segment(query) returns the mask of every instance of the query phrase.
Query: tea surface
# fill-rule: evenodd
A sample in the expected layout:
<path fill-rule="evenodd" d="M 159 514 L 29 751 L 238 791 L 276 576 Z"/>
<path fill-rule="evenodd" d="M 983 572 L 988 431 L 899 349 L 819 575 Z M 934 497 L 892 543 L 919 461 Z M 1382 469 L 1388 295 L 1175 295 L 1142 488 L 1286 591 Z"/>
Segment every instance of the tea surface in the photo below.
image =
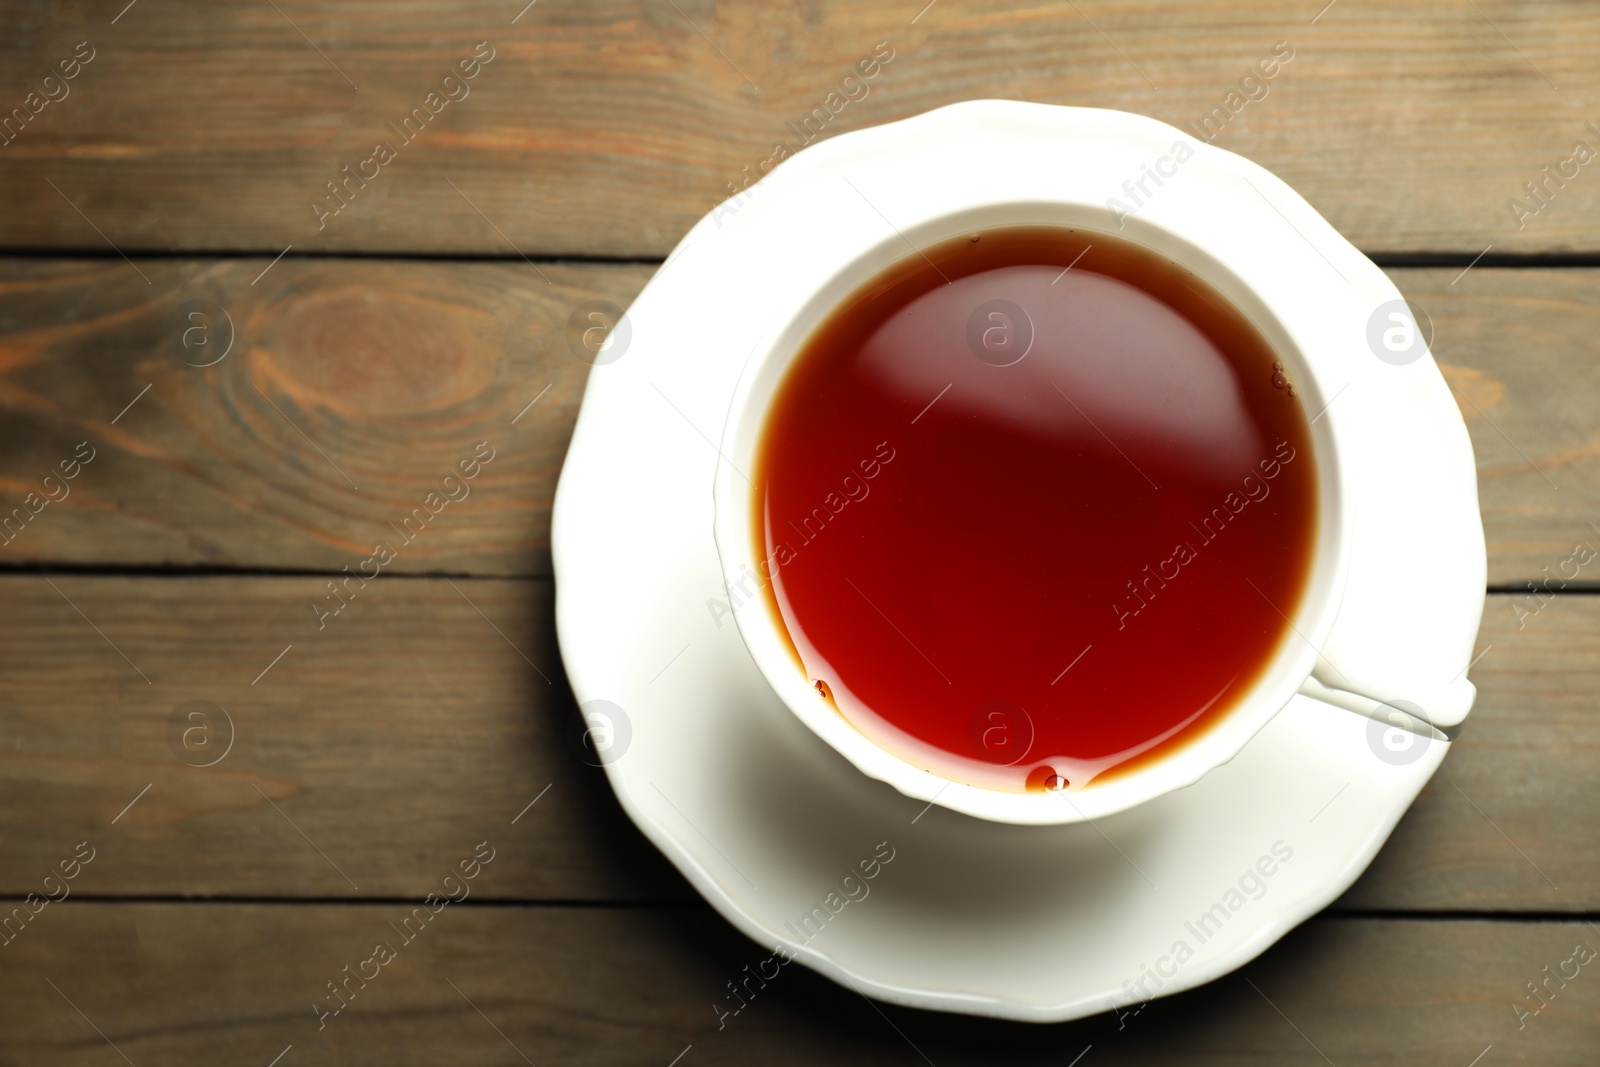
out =
<path fill-rule="evenodd" d="M 1052 228 L 986 230 L 912 254 L 856 292 L 812 333 L 777 387 L 752 473 L 768 596 L 809 679 L 849 722 L 882 747 L 946 777 L 998 789 L 1075 788 L 1168 753 L 1214 725 L 1251 689 L 1286 641 L 1299 641 L 1287 623 L 1301 602 L 1314 557 L 1318 482 L 1306 413 L 1271 347 L 1241 313 L 1192 273 L 1139 246 L 1098 233 Z"/>

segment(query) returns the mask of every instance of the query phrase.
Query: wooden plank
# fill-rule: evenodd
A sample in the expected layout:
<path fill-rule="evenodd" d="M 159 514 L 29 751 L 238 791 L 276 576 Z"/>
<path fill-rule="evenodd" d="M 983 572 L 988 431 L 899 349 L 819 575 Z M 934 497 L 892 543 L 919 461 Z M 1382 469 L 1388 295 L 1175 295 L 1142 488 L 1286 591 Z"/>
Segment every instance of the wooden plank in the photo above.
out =
<path fill-rule="evenodd" d="M 454 850 L 490 835 L 511 845 L 497 884 L 512 896 L 548 900 L 688 899 L 692 894 L 621 812 L 601 772 L 580 762 L 563 735 L 574 709 L 554 642 L 551 583 L 383 579 L 361 589 L 321 631 L 310 606 L 328 596 L 323 579 L 148 578 L 11 577 L 0 580 L 0 704 L 7 709 L 0 725 L 0 881 L 29 893 L 65 850 L 85 839 L 101 850 L 93 869 L 95 892 L 129 895 L 320 897 L 423 895 L 455 859 Z M 201 719 L 189 718 L 193 701 L 210 702 Z"/>
<path fill-rule="evenodd" d="M 293 258 L 260 275 L 269 261 L 147 262 L 148 287 L 119 261 L 8 261 L 0 287 L 0 406 L 0 484 L 5 516 L 27 506 L 0 535 L 0 560 L 356 571 L 380 541 L 397 544 L 408 515 L 428 520 L 386 570 L 549 574 L 549 508 L 588 369 L 567 346 L 567 320 L 582 302 L 602 298 L 628 304 L 652 267 L 410 263 Z M 95 458 L 64 486 L 56 468 L 86 441 Z M 457 465 L 477 455 L 480 441 L 494 454 L 475 479 L 464 481 Z M 429 504 L 430 492 L 461 499 Z"/>
<path fill-rule="evenodd" d="M 320 632 L 309 605 L 327 592 L 318 578 L 60 576 L 0 579 L 0 753 L 0 894 L 30 893 L 63 851 L 86 839 L 101 851 L 83 892 L 124 896 L 421 897 L 461 845 L 492 836 L 512 842 L 488 892 L 508 900 L 692 900 L 692 894 L 623 816 L 599 772 L 581 764 L 562 734 L 573 711 L 553 642 L 549 582 L 384 578 L 364 589 Z M 1600 856 L 1594 824 L 1572 814 L 1600 809 L 1600 727 L 1591 711 L 1600 680 L 1600 598 L 1565 595 L 1519 625 L 1510 596 L 1491 596 L 1480 644 L 1493 646 L 1473 670 L 1482 695 L 1465 733 L 1373 869 L 1341 906 L 1361 909 L 1593 911 L 1600 907 Z M 186 718 L 194 700 L 212 701 L 232 718 L 235 745 L 214 767 L 200 769 L 201 745 L 181 746 L 181 729 L 202 727 L 190 740 L 226 740 L 223 720 Z M 550 790 L 513 828 L 510 821 L 548 785 Z"/>
<path fill-rule="evenodd" d="M 256 280 L 270 260 L 147 260 L 148 287 L 117 260 L 0 259 L 0 515 L 9 514 L 85 439 L 97 453 L 61 503 L 46 505 L 24 534 L 0 534 L 0 563 L 57 563 L 341 571 L 366 557 L 481 440 L 499 450 L 466 500 L 449 506 L 389 567 L 392 571 L 548 575 L 549 506 L 587 371 L 568 346 L 567 321 L 585 300 L 629 303 L 654 270 L 650 266 L 404 262 L 290 257 Z M 1525 270 L 1476 268 L 1454 283 L 1459 270 L 1394 269 L 1391 276 L 1433 318 L 1437 355 L 1455 386 L 1477 450 L 1492 583 L 1502 586 L 1542 577 L 1579 543 L 1600 545 L 1600 416 L 1586 398 L 1600 392 L 1600 362 L 1592 309 L 1600 300 L 1600 272 L 1585 269 Z M 220 308 L 232 317 L 235 348 L 220 363 L 198 369 L 227 339 Z"/>
<path fill-rule="evenodd" d="M 1584 857 L 1600 855 L 1600 828 L 1573 813 L 1600 810 L 1600 729 L 1594 712 L 1600 687 L 1600 597 L 1581 595 L 1539 598 L 1496 594 L 1488 597 L 1477 644 L 1480 657 L 1469 673 L 1479 691 L 1477 704 L 1446 759 L 1365 876 L 1338 902 L 1341 908 L 1560 911 L 1594 911 L 1600 908 L 1600 868 Z"/>
<path fill-rule="evenodd" d="M 1593 399 L 1600 394 L 1600 339 L 1595 308 L 1600 302 L 1600 272 L 1589 270 L 1472 270 L 1462 275 L 1459 269 L 1389 271 L 1406 296 L 1424 310 L 1434 326 L 1432 349 L 1453 389 L 1473 440 L 1492 585 L 1522 587 L 1531 579 L 1559 589 L 1562 579 L 1592 587 L 1600 578 L 1600 564 L 1567 563 L 1577 546 L 1600 551 L 1600 416 Z"/>
<path fill-rule="evenodd" d="M 947 0 L 919 14 L 920 5 L 663 3 L 632 0 L 532 8 L 486 0 L 393 6 L 287 0 L 277 5 L 143 4 L 111 21 L 104 4 L 23 2 L 0 50 L 0 105 L 39 107 L 0 152 L 8 199 L 0 244 L 29 247 L 166 250 L 436 251 L 660 257 L 713 204 L 784 146 L 799 149 L 801 118 L 823 108 L 822 137 L 867 127 L 961 100 L 988 97 L 1121 108 L 1196 127 L 1217 108 L 1225 119 L 1215 142 L 1257 160 L 1296 186 L 1359 246 L 1372 251 L 1600 251 L 1600 182 L 1570 161 L 1535 216 L 1518 218 L 1507 202 L 1571 156 L 1575 140 L 1600 147 L 1590 127 L 1600 55 L 1600 10 L 1576 0 L 1525 8 L 1506 0 L 1443 6 L 1428 0 L 1287 10 L 1277 3 L 1005 5 Z M 491 60 L 406 139 L 396 130 L 482 41 Z M 352 181 L 349 206 L 329 221 L 312 206 L 347 165 L 370 176 Z M 63 86 L 41 80 L 85 40 L 95 57 Z M 1267 82 L 1240 83 L 1282 40 L 1294 54 Z M 893 58 L 869 81 L 845 82 L 874 51 Z M 373 162 L 376 141 L 390 144 L 392 162 Z M 41 89 L 69 96 L 46 104 Z"/>
<path fill-rule="evenodd" d="M 0 980 L 0 1028 L 17 1063 L 58 1065 L 129 1063 L 266 1063 L 292 1045 L 285 1064 L 513 1063 L 682 1064 L 977 1064 L 1068 1061 L 1092 1045 L 1095 1064 L 1466 1064 L 1492 1044 L 1496 1062 L 1587 1065 L 1600 1029 L 1600 985 L 1592 973 L 1596 933 L 1584 923 L 1315 920 L 1234 976 L 1131 1012 L 1046 1028 L 882 1007 L 795 964 L 755 992 L 738 1015 L 718 1016 L 735 1005 L 726 988 L 770 955 L 703 911 L 449 906 L 407 944 L 391 926 L 409 913 L 402 904 L 293 906 L 73 903 L 51 905 L 8 947 Z M 319 1016 L 314 1004 L 339 1005 L 327 985 L 362 966 L 384 942 L 394 955 L 381 969 L 372 963 L 338 1015 Z M 1524 985 L 1565 965 L 1568 980 L 1537 1015 L 1517 1016 L 1512 1007 L 1533 1000 Z"/>

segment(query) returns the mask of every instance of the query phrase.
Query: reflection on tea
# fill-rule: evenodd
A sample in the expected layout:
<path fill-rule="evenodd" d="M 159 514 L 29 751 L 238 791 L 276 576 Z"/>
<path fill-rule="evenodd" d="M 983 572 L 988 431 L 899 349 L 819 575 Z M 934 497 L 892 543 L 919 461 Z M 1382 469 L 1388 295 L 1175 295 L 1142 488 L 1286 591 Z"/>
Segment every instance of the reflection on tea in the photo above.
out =
<path fill-rule="evenodd" d="M 1248 319 L 1193 273 L 1129 241 L 1085 231 L 1030 226 L 971 234 L 913 254 L 860 288 L 812 332 L 790 365 L 767 414 L 755 465 L 757 550 L 775 611 L 818 695 L 879 746 L 947 778 L 1002 789 L 1072 789 L 1167 754 L 1227 716 L 1276 658 L 1307 585 L 1315 549 L 1318 477 L 1308 422 L 1287 369 Z"/>

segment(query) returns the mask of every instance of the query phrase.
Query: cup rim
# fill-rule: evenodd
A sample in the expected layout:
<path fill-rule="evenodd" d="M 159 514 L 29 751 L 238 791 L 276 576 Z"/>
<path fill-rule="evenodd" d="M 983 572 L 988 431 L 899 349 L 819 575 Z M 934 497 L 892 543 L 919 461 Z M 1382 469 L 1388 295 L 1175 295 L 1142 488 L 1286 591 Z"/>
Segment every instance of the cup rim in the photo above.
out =
<path fill-rule="evenodd" d="M 1337 438 L 1340 427 L 1331 386 L 1268 300 L 1217 258 L 1175 230 L 1146 218 L 1133 218 L 1114 237 L 1141 245 L 1197 273 L 1249 320 L 1290 367 L 1309 410 L 1323 409 L 1310 428 L 1317 468 L 1319 513 L 1313 562 L 1296 611 L 1262 675 L 1223 717 L 1170 753 L 1101 782 L 1063 792 L 1014 792 L 961 782 L 916 765 L 867 736 L 819 698 L 797 665 L 786 627 L 770 606 L 770 590 L 758 588 L 753 609 L 734 613 L 738 631 L 762 675 L 791 712 L 858 769 L 912 797 L 986 820 L 1022 824 L 1075 823 L 1125 810 L 1189 785 L 1232 758 L 1297 694 L 1313 672 L 1336 617 L 1347 576 L 1351 525 L 1350 494 L 1344 490 Z M 762 576 L 755 550 L 753 487 L 743 473 L 765 426 L 772 397 L 807 336 L 840 302 L 890 265 L 939 240 L 1003 224 L 1061 225 L 1113 235 L 1099 205 L 1071 199 L 1004 198 L 961 205 L 905 226 L 860 249 L 784 301 L 745 362 L 725 417 L 713 490 L 714 532 L 723 578 L 729 587 Z"/>

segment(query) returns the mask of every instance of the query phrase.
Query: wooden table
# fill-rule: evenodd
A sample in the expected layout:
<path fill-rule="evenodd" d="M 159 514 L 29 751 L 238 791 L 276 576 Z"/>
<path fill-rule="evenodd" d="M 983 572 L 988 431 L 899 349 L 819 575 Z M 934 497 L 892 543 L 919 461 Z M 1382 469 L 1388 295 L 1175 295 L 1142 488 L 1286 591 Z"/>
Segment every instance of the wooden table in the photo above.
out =
<path fill-rule="evenodd" d="M 1600 1055 L 1600 974 L 1591 966 L 1535 1001 L 1529 991 L 1584 944 L 1600 948 L 1600 756 L 1597 562 L 1553 580 L 1577 545 L 1600 546 L 1600 168 L 1571 161 L 1576 140 L 1600 150 L 1600 11 L 1577 1 L 1162 3 L 715 4 L 694 0 L 240 3 L 10 0 L 0 23 L 0 108 L 15 108 L 0 155 L 0 509 L 12 518 L 0 548 L 0 893 L 12 915 L 0 953 L 0 1064 L 769 1063 L 1593 1064 Z M 1424 308 L 1477 449 L 1491 583 L 1474 675 L 1481 696 L 1464 735 L 1369 872 L 1343 899 L 1239 973 L 1131 1016 L 1036 1028 L 877 1006 L 810 973 L 793 973 L 720 1031 L 711 1003 L 757 950 L 712 913 L 622 815 L 601 774 L 575 759 L 562 734 L 574 711 L 551 630 L 550 500 L 586 377 L 564 340 L 568 315 L 587 299 L 628 303 L 684 231 L 838 90 L 855 96 L 827 113 L 824 137 L 978 96 L 1118 107 L 1197 127 L 1289 180 Z M 494 856 L 455 903 L 319 1031 L 315 1005 L 483 841 Z M 496 457 L 370 584 L 331 590 L 483 440 Z M 1233 102 L 1228 93 L 1282 40 L 1294 58 Z M 894 53 L 862 95 L 845 77 L 882 42 Z"/>

